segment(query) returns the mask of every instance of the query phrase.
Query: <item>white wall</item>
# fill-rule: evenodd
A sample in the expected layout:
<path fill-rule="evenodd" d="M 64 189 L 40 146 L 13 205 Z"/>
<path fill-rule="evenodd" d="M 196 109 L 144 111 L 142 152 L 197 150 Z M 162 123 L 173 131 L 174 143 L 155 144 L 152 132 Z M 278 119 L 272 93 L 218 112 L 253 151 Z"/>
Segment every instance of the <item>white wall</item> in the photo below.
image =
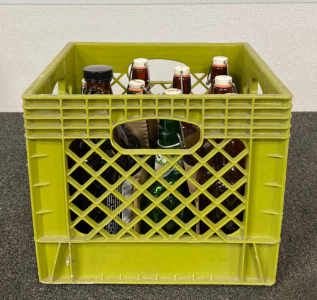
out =
<path fill-rule="evenodd" d="M 189 5 L 99 6 L 95 5 L 89 6 L 44 6 L 0 6 L 0 111 L 7 112 L 22 111 L 21 94 L 57 54 L 68 41 L 140 42 L 249 42 L 294 94 L 294 111 L 317 111 L 316 83 L 317 73 L 317 3 L 311 4 L 239 4 Z"/>

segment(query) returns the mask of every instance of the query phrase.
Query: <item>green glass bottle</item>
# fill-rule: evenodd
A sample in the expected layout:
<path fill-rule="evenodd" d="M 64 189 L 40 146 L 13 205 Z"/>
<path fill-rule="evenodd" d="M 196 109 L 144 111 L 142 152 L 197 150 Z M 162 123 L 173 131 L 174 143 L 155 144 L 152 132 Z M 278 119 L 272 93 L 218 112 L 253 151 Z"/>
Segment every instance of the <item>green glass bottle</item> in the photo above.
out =
<path fill-rule="evenodd" d="M 169 148 L 170 149 L 180 149 L 178 135 L 182 137 L 180 122 L 171 120 L 160 120 L 159 123 L 159 140 L 158 138 L 159 149 Z M 174 166 L 164 173 L 162 177 L 171 185 L 172 185 L 183 176 Z M 167 190 L 161 183 L 157 181 L 149 187 L 148 190 L 155 198 L 159 197 Z M 162 204 L 172 211 L 181 203 L 179 199 L 171 194 L 162 201 Z M 167 215 L 158 207 L 156 207 L 148 213 L 148 217 L 156 223 L 158 223 Z M 165 232 L 169 234 L 174 234 L 181 228 L 178 224 L 172 220 L 171 220 L 162 227 Z M 193 217 L 193 213 L 187 208 L 185 208 L 176 216 L 186 223 L 190 221 Z M 155 170 L 157 171 L 164 166 L 167 162 L 163 155 L 155 155 Z M 186 198 L 190 195 L 187 183 L 186 181 L 178 187 L 177 191 Z M 141 203 L 141 209 L 143 210 L 153 202 L 148 199 L 142 194 Z M 141 222 L 141 233 L 146 233 L 152 228 L 144 221 Z M 181 158 L 178 163 L 183 169 L 183 161 Z M 176 146 L 171 147 L 172 145 Z"/>

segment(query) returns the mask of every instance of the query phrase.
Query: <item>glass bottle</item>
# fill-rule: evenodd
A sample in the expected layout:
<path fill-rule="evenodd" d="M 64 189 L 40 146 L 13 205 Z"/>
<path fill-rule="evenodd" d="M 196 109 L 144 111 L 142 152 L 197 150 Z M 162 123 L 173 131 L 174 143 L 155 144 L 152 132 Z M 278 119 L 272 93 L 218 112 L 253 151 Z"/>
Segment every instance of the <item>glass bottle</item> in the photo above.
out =
<path fill-rule="evenodd" d="M 82 81 L 81 92 L 81 94 L 86 94 L 86 87 L 87 83 L 83 77 Z"/>
<path fill-rule="evenodd" d="M 234 93 L 236 92 L 234 84 L 232 82 L 232 77 L 230 76 L 225 75 L 215 76 L 215 81 L 213 87 L 212 94 L 221 94 Z"/>
<path fill-rule="evenodd" d="M 134 80 L 130 80 L 127 89 L 127 94 L 145 94 L 147 93 L 145 89 L 145 84 L 144 80 L 136 79 Z"/>
<path fill-rule="evenodd" d="M 142 119 L 144 120 L 140 120 L 129 122 L 128 125 L 133 132 L 134 129 L 134 131 L 139 138 L 144 148 L 148 148 L 153 149 L 157 148 L 157 146 L 156 141 L 151 138 L 149 133 L 150 129 L 149 124 L 150 126 L 150 120 L 146 120 Z M 130 80 L 127 89 L 127 94 L 147 94 L 145 87 L 145 83 L 144 81 L 139 79 L 134 79 L 136 80 Z M 151 121 L 151 125 L 153 124 Z"/>
<path fill-rule="evenodd" d="M 86 84 L 86 94 L 112 94 L 111 83 L 113 72 L 113 68 L 105 65 L 92 65 L 84 68 L 83 71 Z M 136 149 L 141 148 L 140 142 L 126 124 L 120 124 L 113 129 L 113 136 L 116 143 L 123 148 L 130 149 Z M 84 162 L 95 171 L 99 170 L 107 163 L 103 158 L 94 152 Z M 83 140 L 74 140 L 70 146 L 73 152 L 82 157 L 91 149 Z M 104 171 L 101 176 L 111 184 L 114 184 L 121 176 L 119 172 L 111 166 Z M 128 155 L 122 155 L 115 161 L 119 166 L 126 171 L 132 168 L 136 162 Z M 99 198 L 107 189 L 96 180 L 86 189 L 95 197 Z M 112 210 L 114 210 L 121 204 L 121 201 L 111 194 L 101 202 Z M 108 138 L 99 148 L 110 157 L 113 157 L 117 152 Z M 104 213 L 97 207 L 88 213 L 89 217 L 99 224 L 104 218 Z M 75 172 L 71 175 L 78 183 L 83 184 L 88 180 L 90 176 L 86 171 L 82 170 L 81 172 Z M 116 222 L 112 221 L 104 227 L 108 232 L 113 234 L 119 232 L 121 228 Z M 87 233 L 92 229 L 86 222 L 80 222 L 74 227 L 79 231 L 83 233 Z M 86 210 L 92 203 L 80 193 L 79 198 L 81 210 Z M 127 207 L 124 211 L 120 213 L 120 217 L 127 222 L 131 221 L 132 211 Z M 125 196 L 122 189 L 125 182 L 117 188 L 125 197 L 129 197 L 130 195 Z M 101 139 L 91 139 L 96 145 Z M 72 215 L 72 221 L 77 217 Z M 139 172 L 139 168 L 132 176 Z"/>
<path fill-rule="evenodd" d="M 146 58 L 136 58 L 138 59 L 134 59 L 133 64 L 131 70 L 131 78 L 132 80 L 136 80 L 139 79 L 144 81 L 145 83 L 145 87 L 146 93 L 150 93 L 151 85 L 150 81 L 150 77 L 148 61 Z"/>
<path fill-rule="evenodd" d="M 216 76 L 223 75 L 229 75 L 228 68 L 228 58 L 223 56 L 215 56 L 213 59 L 212 65 L 211 65 L 209 73 L 207 77 L 207 81 L 206 83 L 207 85 L 211 84 L 208 90 L 208 94 L 212 94 L 212 83 Z"/>
<path fill-rule="evenodd" d="M 228 73 L 228 58 L 223 56 L 216 56 L 213 58 L 213 62 L 210 68 L 210 70 L 208 75 L 206 84 L 208 85 L 212 83 L 208 91 L 208 94 L 213 94 L 214 90 L 212 89 L 213 85 L 213 81 L 217 75 L 227 75 Z M 205 138 L 201 147 L 197 152 L 201 157 L 203 157 L 209 153 L 214 148 L 212 144 L 206 139 Z M 185 160 L 188 165 L 193 166 L 198 161 L 192 156 L 186 156 Z M 212 157 L 208 162 L 210 165 L 215 166 L 215 161 L 216 157 Z M 218 138 L 215 142 L 219 143 L 222 141 Z"/>
<path fill-rule="evenodd" d="M 199 141 L 200 135 L 200 131 L 199 127 L 193 124 L 185 122 L 180 122 L 181 124 L 187 149 L 192 147 L 193 146 Z M 181 90 L 176 88 L 165 89 L 165 94 L 168 95 L 178 95 L 182 94 Z M 183 157 L 186 164 L 188 160 L 195 159 L 190 155 L 186 155 Z"/>
<path fill-rule="evenodd" d="M 92 66 L 88 66 L 83 69 L 84 77 L 85 82 L 86 80 L 86 94 L 112 94 L 111 83 L 111 82 L 113 75 L 113 69 L 111 66 L 103 65 L 90 65 Z"/>
<path fill-rule="evenodd" d="M 191 83 L 190 68 L 187 66 L 177 66 L 174 68 L 173 85 L 173 89 L 179 89 L 181 92 L 178 94 L 190 94 L 191 92 Z M 194 144 L 198 142 L 196 136 L 199 136 L 200 132 L 200 131 L 199 127 L 193 124 L 185 122 L 181 122 L 184 135 L 184 139 L 188 139 L 187 144 L 190 146 L 187 148 L 191 148 Z M 166 91 L 172 90 L 168 88 L 165 92 L 166 93 Z M 188 137 L 190 136 L 194 137 L 192 138 Z M 195 137 L 192 136 L 195 135 Z"/>
<path fill-rule="evenodd" d="M 191 83 L 190 68 L 187 66 L 176 66 L 174 69 L 173 84 L 172 88 L 180 89 L 182 92 L 182 94 L 190 94 L 191 92 Z"/>
<path fill-rule="evenodd" d="M 159 132 L 158 141 L 159 149 L 180 149 L 180 137 L 182 136 L 180 122 L 172 120 L 159 120 Z M 172 167 L 161 176 L 171 185 L 181 178 L 182 174 L 174 167 Z M 167 189 L 160 183 L 156 181 L 148 188 L 148 192 L 156 198 L 160 197 Z M 155 207 L 146 215 L 156 223 L 158 223 L 167 216 L 159 207 Z M 162 204 L 172 211 L 181 203 L 174 195 L 170 194 L 162 202 Z M 162 227 L 165 232 L 169 234 L 174 234 L 181 228 L 178 224 L 172 220 L 171 220 Z M 193 214 L 187 207 L 177 214 L 176 216 L 186 223 L 193 219 Z M 163 155 L 156 155 L 154 167 L 157 172 L 168 162 Z M 186 180 L 177 189 L 178 192 L 186 198 L 190 195 Z M 144 210 L 153 202 L 144 195 L 141 196 L 141 209 Z M 141 233 L 146 233 L 152 228 L 144 221 L 141 222 Z M 184 169 L 182 158 L 177 163 Z"/>
<path fill-rule="evenodd" d="M 233 185 L 241 179 L 243 175 L 237 168 L 233 166 L 222 177 L 231 185 Z M 238 151 L 242 152 L 245 147 L 241 141 L 237 139 L 232 139 L 224 148 L 227 153 L 236 154 L 236 156 Z M 216 181 L 208 190 L 210 194 L 217 198 L 228 189 L 221 181 Z M 227 210 L 232 211 L 240 205 L 241 201 L 233 194 L 232 194 L 224 200 L 222 204 Z M 212 222 L 216 223 L 226 216 L 224 212 L 218 208 L 214 208 L 207 216 Z M 239 229 L 239 226 L 233 221 L 228 221 L 221 229 L 225 234 L 229 234 L 233 233 Z M 227 158 L 222 155 L 217 155 L 217 170 L 221 170 L 228 162 Z M 200 178 L 202 184 L 209 179 L 207 175 L 202 174 Z M 205 224 L 201 224 L 201 234 L 210 228 Z M 243 197 L 244 193 L 245 185 L 243 185 L 237 190 Z M 237 215 L 236 218 L 241 221 L 243 221 L 243 212 Z"/>
<path fill-rule="evenodd" d="M 234 90 L 235 92 L 235 87 L 232 82 L 232 78 L 231 76 L 223 75 L 219 75 L 214 78 L 211 85 L 211 94 L 224 94 L 233 93 Z M 202 146 L 199 150 L 198 153 L 203 153 L 204 151 L 203 147 L 206 147 L 207 149 L 214 148 L 210 143 L 208 140 L 204 139 L 204 142 Z M 222 62 L 220 61 L 226 62 L 227 58 L 225 57 L 221 57 L 219 56 L 214 58 L 218 58 L 221 60 L 214 60 L 218 63 Z M 220 154 L 218 153 L 209 161 L 213 160 L 212 164 L 215 165 L 215 161 Z M 222 139 L 215 139 L 215 140 L 218 144 L 222 142 Z M 212 77 L 213 79 L 213 74 Z"/>
<path fill-rule="evenodd" d="M 216 94 L 222 94 L 231 93 L 236 90 L 232 82 L 232 77 L 230 76 L 220 75 L 222 76 L 216 76 L 213 91 Z M 231 157 L 235 157 L 245 149 L 244 144 L 238 139 L 233 139 L 223 148 Z M 229 184 L 233 185 L 242 178 L 242 174 L 236 167 L 232 167 L 222 176 Z M 217 198 L 227 190 L 227 187 L 220 181 L 216 181 L 215 183 L 208 187 L 207 191 L 214 197 Z M 236 196 L 232 194 L 223 201 L 222 205 L 230 211 L 231 211 L 240 205 L 241 201 Z M 217 223 L 226 216 L 222 210 L 216 207 L 206 215 L 213 223 Z M 213 162 L 213 168 L 217 171 L 221 170 L 228 162 L 227 158 L 220 153 L 217 153 Z M 207 168 L 201 168 L 199 174 L 199 183 L 202 185 L 208 181 L 213 175 Z M 230 234 L 238 230 L 239 226 L 233 221 L 228 221 L 221 229 L 225 234 Z M 204 194 L 201 194 L 199 199 L 200 203 L 200 210 L 206 209 L 205 208 L 212 203 Z M 204 234 L 210 227 L 203 222 L 200 222 L 200 234 Z M 246 168 L 246 159 L 244 158 L 238 163 L 244 168 Z M 244 190 L 245 186 L 243 185 L 237 191 L 242 195 L 244 195 Z M 237 214 L 237 218 L 241 221 L 243 220 L 243 213 Z"/>

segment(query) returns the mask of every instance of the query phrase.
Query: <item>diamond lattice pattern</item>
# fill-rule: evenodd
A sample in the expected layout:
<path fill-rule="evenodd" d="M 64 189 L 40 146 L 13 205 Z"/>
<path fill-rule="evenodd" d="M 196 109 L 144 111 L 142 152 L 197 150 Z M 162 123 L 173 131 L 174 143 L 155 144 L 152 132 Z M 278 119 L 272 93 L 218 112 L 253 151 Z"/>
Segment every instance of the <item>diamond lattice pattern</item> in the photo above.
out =
<path fill-rule="evenodd" d="M 204 94 L 207 92 L 208 88 L 206 85 L 207 74 L 201 73 L 193 73 L 195 74 L 191 74 L 192 88 L 192 94 Z M 128 75 L 124 73 L 115 73 L 113 77 L 112 83 L 111 83 L 114 95 L 115 94 L 126 94 L 126 89 L 129 79 L 128 80 Z M 151 90 L 153 94 L 163 94 L 165 89 L 173 87 L 171 85 L 171 81 L 161 81 L 159 82 L 151 82 Z"/>
<path fill-rule="evenodd" d="M 198 151 L 190 157 L 194 163 L 184 169 L 183 161 L 188 162 L 188 158 L 181 155 L 171 156 L 164 156 L 168 163 L 156 173 L 154 169 L 154 156 L 123 155 L 110 151 L 110 140 L 86 140 L 76 139 L 71 142 L 66 149 L 67 158 L 68 192 L 70 216 L 72 232 L 73 236 L 85 236 L 88 240 L 96 237 L 101 238 L 122 240 L 127 237 L 135 239 L 147 240 L 156 239 L 170 240 L 185 239 L 208 239 L 217 237 L 227 241 L 228 237 L 241 235 L 244 227 L 243 220 L 246 200 L 247 164 L 248 150 L 240 140 L 205 140 L 211 151 Z M 161 176 L 173 168 L 183 175 L 172 185 Z M 160 192 L 155 198 L 153 191 L 160 188 Z M 129 164 L 125 163 L 127 159 L 132 160 Z M 189 187 L 190 193 L 183 192 Z"/>

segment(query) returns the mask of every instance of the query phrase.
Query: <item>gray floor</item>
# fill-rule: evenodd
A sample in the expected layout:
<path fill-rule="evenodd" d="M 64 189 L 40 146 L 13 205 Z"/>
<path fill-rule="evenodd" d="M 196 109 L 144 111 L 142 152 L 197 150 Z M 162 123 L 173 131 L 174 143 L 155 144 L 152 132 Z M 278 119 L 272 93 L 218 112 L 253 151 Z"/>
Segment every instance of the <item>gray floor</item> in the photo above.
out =
<path fill-rule="evenodd" d="M 162 299 L 313 299 L 317 299 L 317 181 L 316 176 L 317 154 L 317 113 L 293 113 L 289 159 L 282 236 L 277 277 L 277 283 L 271 287 L 229 286 L 178 286 L 120 285 L 43 285 L 38 282 L 34 245 L 26 160 L 25 145 L 22 115 L 17 113 L 1 113 L 0 118 L 0 276 L 0 299 Z"/>

